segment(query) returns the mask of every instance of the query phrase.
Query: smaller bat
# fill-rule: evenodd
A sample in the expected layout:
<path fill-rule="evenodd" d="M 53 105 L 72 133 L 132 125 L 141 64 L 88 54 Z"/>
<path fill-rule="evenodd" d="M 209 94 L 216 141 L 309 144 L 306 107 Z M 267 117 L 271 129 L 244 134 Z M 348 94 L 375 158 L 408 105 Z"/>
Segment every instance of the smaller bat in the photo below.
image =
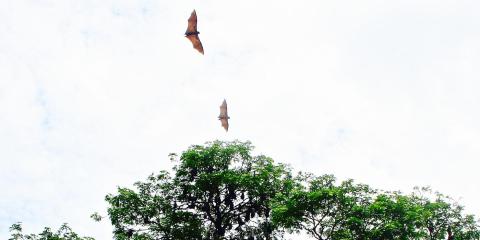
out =
<path fill-rule="evenodd" d="M 228 132 L 229 122 L 228 124 L 228 119 L 230 119 L 229 115 L 228 117 L 227 105 L 226 101 L 224 98 L 222 105 L 220 105 L 220 116 L 219 114 L 218 118 L 221 122 L 222 127 Z"/>
<path fill-rule="evenodd" d="M 196 12 L 194 9 L 188 20 L 188 25 L 187 29 L 185 33 L 185 37 L 189 39 L 192 43 L 193 44 L 193 48 L 197 50 L 203 55 L 204 53 L 203 47 L 198 35 L 200 32 L 197 31 L 197 17 Z"/>

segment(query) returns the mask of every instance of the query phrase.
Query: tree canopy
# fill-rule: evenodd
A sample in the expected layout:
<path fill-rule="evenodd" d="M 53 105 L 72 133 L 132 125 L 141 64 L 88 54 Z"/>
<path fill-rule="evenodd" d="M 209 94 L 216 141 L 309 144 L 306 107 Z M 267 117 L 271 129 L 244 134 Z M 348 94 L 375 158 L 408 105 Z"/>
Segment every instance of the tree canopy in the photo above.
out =
<path fill-rule="evenodd" d="M 10 230 L 11 236 L 8 240 L 95 240 L 90 237 L 81 237 L 76 233 L 65 223 L 61 225 L 57 231 L 52 231 L 50 228 L 46 227 L 44 229 L 41 233 L 37 234 L 24 234 L 23 231 L 22 225 L 20 222 L 12 225 L 9 230 Z"/>
<path fill-rule="evenodd" d="M 105 198 L 110 205 L 108 213 L 115 228 L 114 234 L 117 239 L 268 239 L 273 239 L 276 233 L 270 216 L 271 210 L 271 198 L 283 191 L 287 191 L 292 181 L 288 169 L 283 165 L 274 163 L 272 159 L 263 155 L 257 156 L 251 156 L 252 145 L 248 142 L 216 142 L 209 143 L 205 146 L 195 145 L 186 150 L 176 161 L 173 176 L 164 171 L 156 175 L 152 175 L 144 182 L 135 183 L 136 191 L 120 187 L 115 195 L 111 194 Z"/>
<path fill-rule="evenodd" d="M 378 190 L 364 184 L 359 184 L 351 180 L 337 181 L 333 175 L 316 175 L 309 173 L 300 173 L 294 174 L 288 166 L 276 163 L 270 158 L 264 155 L 252 156 L 253 147 L 250 142 L 235 141 L 231 142 L 214 141 L 201 145 L 193 145 L 179 155 L 173 154 L 169 155 L 175 166 L 169 171 L 162 171 L 148 176 L 145 180 L 134 183 L 133 188 L 119 187 L 115 193 L 107 195 L 105 199 L 108 204 L 107 212 L 114 229 L 113 234 L 116 240 L 169 240 L 182 239 L 205 240 L 226 240 L 231 239 L 264 240 L 283 239 L 284 232 L 295 233 L 304 232 L 316 239 L 322 240 L 367 239 L 461 240 L 480 239 L 480 226 L 478 220 L 472 215 L 465 214 L 462 206 L 448 196 L 433 192 L 428 188 L 417 188 L 410 194 Z M 11 240 L 92 240 L 88 237 L 81 238 L 65 224 L 56 233 L 47 228 L 40 234 L 24 235 L 20 224 L 15 224 L 10 228 L 12 235 Z M 93 213 L 92 218 L 98 222 L 104 217 Z"/>
<path fill-rule="evenodd" d="M 480 225 L 473 215 L 465 215 L 461 206 L 450 198 L 438 193 L 432 194 L 428 188 L 419 189 L 410 195 L 404 195 L 399 192 L 389 192 L 374 190 L 364 184 L 356 184 L 351 180 L 344 181 L 339 184 L 335 184 L 335 178 L 330 175 L 315 177 L 310 175 L 301 179 L 304 184 L 297 184 L 297 188 L 291 191 L 287 196 L 277 195 L 273 202 L 273 221 L 275 226 L 295 231 L 304 230 L 317 240 L 344 239 L 427 239 L 431 240 L 480 239 Z"/>

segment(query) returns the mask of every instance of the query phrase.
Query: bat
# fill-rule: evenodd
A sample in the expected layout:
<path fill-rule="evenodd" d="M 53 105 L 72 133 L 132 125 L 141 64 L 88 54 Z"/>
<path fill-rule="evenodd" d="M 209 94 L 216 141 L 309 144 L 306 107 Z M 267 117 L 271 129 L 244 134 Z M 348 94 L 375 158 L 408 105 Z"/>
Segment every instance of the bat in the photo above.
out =
<path fill-rule="evenodd" d="M 230 117 L 228 115 L 227 108 L 227 104 L 225 98 L 220 106 L 220 116 L 219 114 L 218 118 L 221 122 L 222 127 L 228 132 L 229 122 L 228 124 L 228 119 L 230 119 Z"/>
<path fill-rule="evenodd" d="M 197 50 L 203 55 L 204 53 L 203 47 L 198 35 L 200 32 L 197 31 L 197 17 L 196 12 L 194 9 L 188 20 L 188 25 L 187 29 L 185 33 L 185 37 L 189 39 L 192 43 L 193 44 L 193 48 Z"/>

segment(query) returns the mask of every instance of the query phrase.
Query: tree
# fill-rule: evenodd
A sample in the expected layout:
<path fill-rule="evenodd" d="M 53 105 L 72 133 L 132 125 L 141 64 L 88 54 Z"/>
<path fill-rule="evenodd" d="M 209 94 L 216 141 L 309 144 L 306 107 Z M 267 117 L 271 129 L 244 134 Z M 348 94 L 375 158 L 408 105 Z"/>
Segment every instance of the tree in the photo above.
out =
<path fill-rule="evenodd" d="M 360 236 L 364 239 L 421 239 L 425 236 L 420 229 L 422 221 L 422 208 L 414 203 L 409 197 L 403 195 L 399 192 L 376 192 L 375 196 L 370 197 L 371 201 L 365 202 L 357 205 L 355 209 L 349 214 L 351 219 L 355 219 L 354 224 L 350 225 L 351 232 L 355 235 Z"/>
<path fill-rule="evenodd" d="M 333 176 L 327 175 L 316 177 L 310 174 L 304 174 L 297 177 L 298 181 L 304 184 L 297 184 L 287 195 L 277 194 L 273 202 L 273 222 L 279 227 L 283 227 L 293 232 L 303 230 L 316 239 L 322 240 L 337 239 L 408 239 L 453 240 L 480 239 L 480 227 L 474 216 L 462 214 L 463 208 L 449 198 L 439 194 L 435 195 L 435 200 L 424 195 L 415 194 L 409 195 L 404 195 L 399 192 L 385 192 L 372 189 L 365 185 L 355 184 L 351 180 L 345 181 L 337 185 Z"/>
<path fill-rule="evenodd" d="M 427 237 L 427 239 L 433 240 L 480 239 L 480 225 L 475 219 L 473 215 L 465 215 L 463 212 L 463 207 L 451 198 L 437 192 L 433 193 L 430 188 L 415 188 L 416 192 L 411 195 L 411 198 L 417 205 L 422 207 L 423 213 L 423 218 L 422 229 Z"/>
<path fill-rule="evenodd" d="M 94 238 L 88 237 L 81 237 L 76 233 L 65 223 L 56 231 L 54 233 L 50 228 L 46 227 L 44 229 L 41 233 L 37 234 L 23 234 L 22 230 L 22 226 L 20 222 L 12 225 L 9 230 L 10 230 L 11 236 L 8 240 L 94 240 Z"/>
<path fill-rule="evenodd" d="M 306 186 L 301 184 L 297 184 L 295 189 L 291 191 L 289 195 L 277 195 L 274 202 L 273 219 L 274 223 L 282 227 L 292 230 L 304 230 L 314 238 L 323 240 L 332 239 L 354 239 L 353 232 L 348 228 L 352 224 L 351 213 L 358 203 L 368 201 L 369 194 L 372 190 L 367 185 L 354 184 L 352 180 L 344 181 L 339 186 L 335 185 L 335 178 L 331 175 L 325 175 L 317 177 L 310 174 L 298 176 L 299 181 L 304 181 Z"/>
<path fill-rule="evenodd" d="M 138 191 L 134 191 L 127 188 L 118 188 L 118 194 L 114 195 L 110 194 L 106 196 L 106 201 L 111 205 L 108 209 L 108 213 L 114 229 L 114 237 L 121 240 L 126 239 L 201 239 L 203 228 L 201 224 L 201 220 L 194 214 L 176 203 L 175 187 L 172 183 L 172 179 L 167 172 L 163 171 L 156 175 L 152 175 L 148 177 L 147 181 L 134 183 Z"/>
<path fill-rule="evenodd" d="M 280 164 L 275 164 L 271 158 L 261 155 L 252 157 L 251 152 L 253 148 L 249 142 L 226 142 L 214 141 L 203 146 L 195 145 L 183 152 L 173 169 L 173 178 L 166 172 L 150 176 L 146 182 L 139 182 L 135 183 L 136 191 L 125 188 L 119 188 L 116 195 L 109 194 L 106 199 L 110 205 L 108 212 L 114 228 L 115 239 L 272 239 L 282 234 L 275 229 L 271 221 L 271 206 L 270 201 L 276 194 L 290 190 L 293 183 L 289 169 Z"/>
<path fill-rule="evenodd" d="M 169 155 L 174 164 L 171 172 L 163 171 L 149 176 L 145 181 L 134 183 L 134 189 L 118 187 L 116 194 L 108 194 L 105 198 L 109 205 L 107 212 L 114 229 L 114 238 L 120 240 L 172 240 L 181 239 L 204 240 L 265 240 L 282 239 L 284 231 L 294 232 L 305 231 L 313 237 L 320 240 L 344 240 L 348 239 L 367 240 L 402 239 L 407 240 L 480 240 L 480 225 L 473 215 L 468 215 L 463 212 L 463 207 L 449 197 L 438 193 L 433 194 L 429 188 L 416 189 L 417 192 L 407 195 L 397 192 L 387 192 L 373 189 L 366 185 L 347 180 L 337 183 L 335 177 L 331 175 L 318 176 L 300 173 L 293 177 L 289 168 L 281 164 L 275 164 L 272 159 L 264 155 L 252 156 L 253 146 L 248 142 L 228 142 L 216 141 L 200 145 L 191 146 L 178 157 L 176 154 Z M 11 236 L 10 240 L 93 240 L 93 238 L 78 236 L 67 224 L 63 224 L 56 232 L 47 227 L 40 234 L 23 234 L 21 223 L 16 223 L 10 228 Z M 95 221 L 99 221 L 104 217 L 97 213 L 90 215 Z"/>

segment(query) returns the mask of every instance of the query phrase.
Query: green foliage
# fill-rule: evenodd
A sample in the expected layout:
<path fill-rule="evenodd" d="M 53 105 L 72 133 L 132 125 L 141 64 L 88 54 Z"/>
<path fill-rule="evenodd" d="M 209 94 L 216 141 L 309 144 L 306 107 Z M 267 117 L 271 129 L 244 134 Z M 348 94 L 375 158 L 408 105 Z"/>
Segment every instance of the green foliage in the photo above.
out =
<path fill-rule="evenodd" d="M 278 227 L 283 227 L 293 232 L 295 231 L 304 230 L 316 239 L 406 239 L 428 239 L 435 240 L 446 239 L 450 240 L 457 239 L 480 239 L 480 227 L 472 215 L 466 215 L 462 213 L 463 208 L 443 195 L 437 193 L 435 200 L 419 194 L 403 195 L 399 192 L 381 192 L 370 189 L 367 185 L 355 184 L 349 180 L 336 185 L 334 176 L 328 175 L 316 177 L 311 175 L 299 175 L 298 180 L 304 184 L 296 184 L 294 189 L 287 195 L 277 195 L 273 202 L 273 223 Z"/>
<path fill-rule="evenodd" d="M 99 222 L 103 219 L 103 215 L 102 217 L 99 213 L 95 212 L 96 213 L 91 214 L 91 216 L 90 216 L 94 221 Z"/>
<path fill-rule="evenodd" d="M 292 230 L 305 230 L 312 236 L 318 239 L 354 239 L 353 231 L 349 231 L 349 226 L 354 225 L 357 220 L 351 217 L 351 213 L 355 210 L 357 204 L 368 200 L 368 193 L 373 192 L 368 186 L 355 184 L 350 180 L 336 186 L 334 177 L 330 175 L 315 177 L 311 175 L 300 175 L 297 179 L 305 183 L 303 184 L 297 184 L 295 189 L 291 191 L 289 195 L 282 196 L 278 195 L 274 200 L 273 220 L 276 225 Z"/>
<path fill-rule="evenodd" d="M 290 169 L 283 165 L 274 163 L 272 159 L 263 155 L 251 156 L 252 147 L 249 142 L 223 142 L 218 141 L 200 145 L 193 145 L 178 157 L 175 153 L 170 155 L 171 160 L 176 162 L 171 175 L 165 171 L 151 176 L 144 182 L 135 183 L 135 189 L 119 188 L 116 194 L 110 194 L 105 198 L 110 205 L 108 213 L 114 227 L 114 238 L 119 239 L 200 239 L 281 239 L 284 229 L 292 232 L 305 231 L 313 237 L 321 240 L 354 239 L 406 239 L 455 240 L 480 239 L 478 222 L 470 215 L 463 214 L 463 208 L 449 198 L 439 194 L 430 197 L 425 189 L 414 194 L 404 195 L 399 192 L 385 192 L 372 189 L 368 185 L 357 184 L 350 180 L 337 183 L 335 178 L 330 175 L 317 176 L 301 173 L 296 176 L 292 176 Z M 100 220 L 101 215 L 95 214 L 91 217 Z"/>
<path fill-rule="evenodd" d="M 252 145 L 248 142 L 226 142 L 216 141 L 201 145 L 191 146 L 179 156 L 170 153 L 169 158 L 175 163 L 171 173 L 164 171 L 150 175 L 144 182 L 136 182 L 133 189 L 118 186 L 116 194 L 108 194 L 105 198 L 109 205 L 107 212 L 114 229 L 114 238 L 120 240 L 174 240 L 178 239 L 201 240 L 225 240 L 229 239 L 264 240 L 282 239 L 284 231 L 295 232 L 304 231 L 316 239 L 327 240 L 345 240 L 349 239 L 368 240 L 398 239 L 403 240 L 480 240 L 480 226 L 474 216 L 464 214 L 462 206 L 449 197 L 438 193 L 434 193 L 428 188 L 416 188 L 414 193 L 407 195 L 397 192 L 386 192 L 373 189 L 366 185 L 347 180 L 337 183 L 335 177 L 331 175 L 317 176 L 303 173 L 293 176 L 289 168 L 281 164 L 275 164 L 272 159 L 264 155 L 252 156 Z M 23 234 L 21 224 L 17 223 L 10 226 L 11 240 L 94 240 L 88 237 L 80 237 L 65 223 L 56 232 L 47 227 L 39 234 Z M 104 217 L 95 212 L 91 217 L 94 221 L 101 221 Z"/>
<path fill-rule="evenodd" d="M 216 141 L 202 146 L 196 145 L 183 152 L 175 165 L 173 178 L 166 172 L 150 176 L 146 182 L 139 182 L 135 184 L 136 189 L 119 188 L 116 195 L 109 194 L 106 199 L 110 205 L 108 213 L 115 228 L 114 233 L 116 239 L 273 239 L 277 233 L 271 221 L 271 200 L 275 195 L 288 190 L 292 182 L 288 169 L 282 165 L 274 164 L 273 160 L 265 156 L 251 156 L 252 145 L 248 142 L 224 142 Z M 175 160 L 175 154 L 170 156 Z"/>
<path fill-rule="evenodd" d="M 404 196 L 397 192 L 393 193 L 381 193 L 371 198 L 371 201 L 361 204 L 357 204 L 356 210 L 351 213 L 350 217 L 357 220 L 355 224 L 350 227 L 351 231 L 355 234 L 370 239 L 420 239 L 425 235 L 420 231 L 422 211 L 420 206 L 414 204 L 408 197 Z"/>
<path fill-rule="evenodd" d="M 10 228 L 11 238 L 10 236 L 9 240 L 95 240 L 90 237 L 81 237 L 77 234 L 65 223 L 56 231 L 54 233 L 50 228 L 46 227 L 41 233 L 37 234 L 23 234 L 22 227 L 21 223 L 14 223 Z"/>
<path fill-rule="evenodd" d="M 140 240 L 155 239 L 200 239 L 203 228 L 201 225 L 201 221 L 197 216 L 181 206 L 176 204 L 175 195 L 175 187 L 172 183 L 169 175 L 166 171 L 159 174 L 149 176 L 146 182 L 140 182 L 134 183 L 138 191 L 134 191 L 126 188 L 118 188 L 118 195 L 107 195 L 106 200 L 110 205 L 108 211 L 114 230 L 114 235 L 116 239 L 136 239 Z"/>
<path fill-rule="evenodd" d="M 438 192 L 434 193 L 428 188 L 416 188 L 417 192 L 411 195 L 411 199 L 419 206 L 422 208 L 422 228 L 427 238 L 433 240 L 442 239 L 446 239 L 450 240 L 455 239 L 480 239 L 480 225 L 475 219 L 473 215 L 467 215 L 463 214 L 463 207 L 449 197 L 439 193 Z"/>

